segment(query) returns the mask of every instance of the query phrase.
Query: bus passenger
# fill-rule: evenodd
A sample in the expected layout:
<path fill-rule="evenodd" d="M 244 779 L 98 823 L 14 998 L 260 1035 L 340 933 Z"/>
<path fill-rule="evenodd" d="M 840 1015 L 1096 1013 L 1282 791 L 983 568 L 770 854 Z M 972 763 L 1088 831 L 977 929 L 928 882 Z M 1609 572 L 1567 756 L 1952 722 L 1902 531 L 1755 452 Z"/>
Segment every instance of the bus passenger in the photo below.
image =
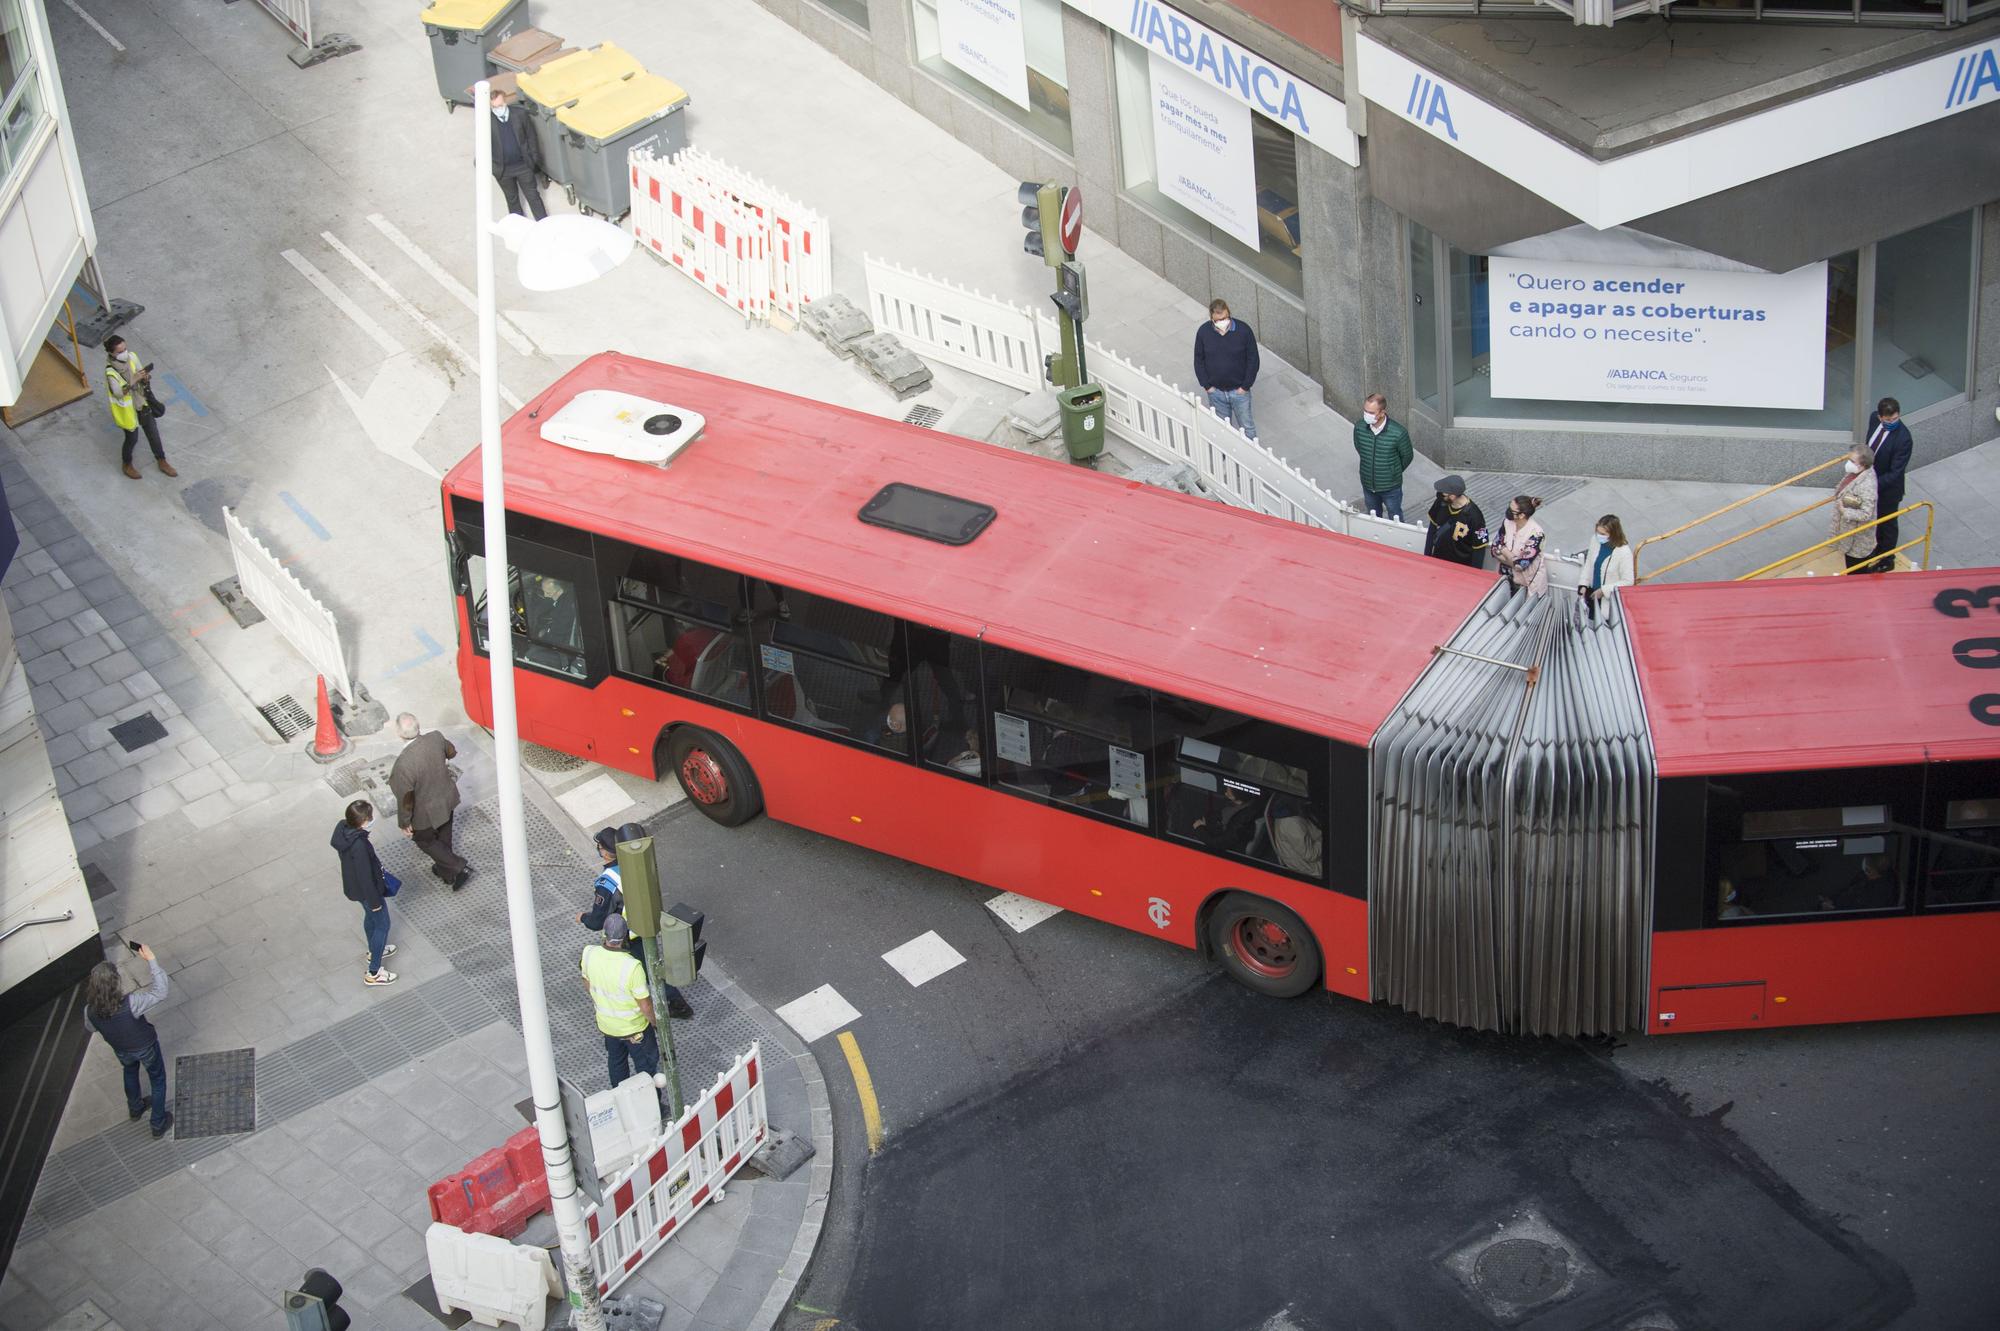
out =
<path fill-rule="evenodd" d="M 1893 907 L 1900 900 L 1900 889 L 1893 872 L 1893 863 L 1887 854 L 1872 854 L 1863 857 L 1860 870 L 1845 884 L 1820 897 L 1819 906 L 1822 911 L 1855 911 Z"/>
<path fill-rule="evenodd" d="M 890 704 L 880 718 L 863 733 L 864 742 L 876 747 L 889 749 L 899 752 L 906 752 L 908 747 L 907 708 L 901 700 Z"/>

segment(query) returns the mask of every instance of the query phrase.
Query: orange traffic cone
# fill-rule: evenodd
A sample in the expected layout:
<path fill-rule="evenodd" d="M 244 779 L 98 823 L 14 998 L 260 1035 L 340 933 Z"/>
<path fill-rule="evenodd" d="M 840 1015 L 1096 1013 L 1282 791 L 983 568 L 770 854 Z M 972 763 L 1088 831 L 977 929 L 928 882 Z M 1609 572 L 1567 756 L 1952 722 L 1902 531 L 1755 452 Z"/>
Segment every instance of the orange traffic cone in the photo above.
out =
<path fill-rule="evenodd" d="M 333 718 L 326 681 L 323 675 L 317 677 L 317 719 L 314 739 L 310 755 L 315 762 L 329 763 L 343 756 L 350 746 L 345 736 L 340 733 Z"/>

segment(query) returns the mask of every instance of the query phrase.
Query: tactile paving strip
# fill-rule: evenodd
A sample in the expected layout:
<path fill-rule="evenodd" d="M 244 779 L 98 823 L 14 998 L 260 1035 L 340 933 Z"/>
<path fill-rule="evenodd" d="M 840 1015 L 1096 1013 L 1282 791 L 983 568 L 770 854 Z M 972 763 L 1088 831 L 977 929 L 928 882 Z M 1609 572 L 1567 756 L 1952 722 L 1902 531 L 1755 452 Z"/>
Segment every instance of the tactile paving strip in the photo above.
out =
<path fill-rule="evenodd" d="M 187 1139 L 241 1134 L 254 1131 L 256 1120 L 256 1055 L 253 1047 L 185 1056 L 176 1058 L 173 1085 L 175 1134 Z"/>

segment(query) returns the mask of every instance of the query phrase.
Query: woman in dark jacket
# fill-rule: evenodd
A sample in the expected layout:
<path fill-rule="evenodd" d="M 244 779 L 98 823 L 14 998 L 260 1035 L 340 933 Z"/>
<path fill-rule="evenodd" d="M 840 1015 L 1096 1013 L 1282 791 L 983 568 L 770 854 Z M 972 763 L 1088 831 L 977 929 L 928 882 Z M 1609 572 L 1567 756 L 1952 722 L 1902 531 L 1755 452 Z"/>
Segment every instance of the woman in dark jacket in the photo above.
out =
<path fill-rule="evenodd" d="M 350 804 L 332 832 L 331 844 L 340 857 L 344 895 L 362 906 L 364 913 L 364 934 L 368 947 L 368 969 L 364 983 L 377 987 L 394 983 L 398 976 L 383 967 L 383 959 L 396 951 L 396 945 L 387 941 L 390 926 L 385 875 L 366 829 L 375 815 L 371 802 L 359 799 Z"/>

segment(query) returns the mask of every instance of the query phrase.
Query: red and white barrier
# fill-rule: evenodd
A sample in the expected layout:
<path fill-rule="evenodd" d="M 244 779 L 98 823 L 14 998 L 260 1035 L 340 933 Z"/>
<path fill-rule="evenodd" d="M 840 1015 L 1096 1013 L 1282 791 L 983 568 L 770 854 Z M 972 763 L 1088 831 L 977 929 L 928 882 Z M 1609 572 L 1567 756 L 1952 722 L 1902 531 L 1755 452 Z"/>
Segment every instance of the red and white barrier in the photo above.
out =
<path fill-rule="evenodd" d="M 766 1138 L 769 1125 L 759 1046 L 754 1043 L 676 1123 L 665 1130 L 653 1149 L 620 1175 L 605 1181 L 603 1202 L 584 1211 L 601 1293 L 608 1294 L 683 1227 L 700 1208 L 712 1200 Z"/>
<path fill-rule="evenodd" d="M 826 219 L 761 182 L 692 147 L 663 160 L 646 148 L 633 150 L 630 159 L 633 234 L 641 245 L 677 268 L 751 320 L 768 320 L 774 311 L 795 320 L 804 303 L 831 293 L 830 237 Z"/>

